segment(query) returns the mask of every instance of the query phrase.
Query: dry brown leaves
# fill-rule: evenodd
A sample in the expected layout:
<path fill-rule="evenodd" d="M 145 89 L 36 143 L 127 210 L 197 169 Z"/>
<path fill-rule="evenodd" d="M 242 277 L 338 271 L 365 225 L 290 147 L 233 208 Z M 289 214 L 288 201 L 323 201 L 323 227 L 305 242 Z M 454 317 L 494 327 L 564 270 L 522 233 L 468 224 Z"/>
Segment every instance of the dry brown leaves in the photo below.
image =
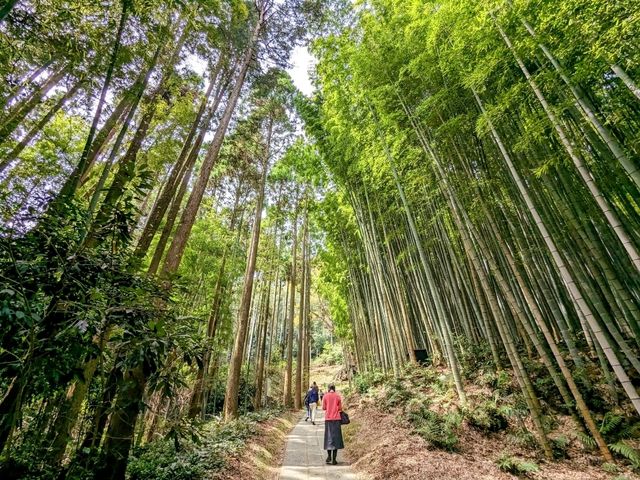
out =
<path fill-rule="evenodd" d="M 460 450 L 455 453 L 432 449 L 424 439 L 412 433 L 409 428 L 397 419 L 397 414 L 383 412 L 369 401 L 354 396 L 350 399 L 349 412 L 353 423 L 344 428 L 347 458 L 351 460 L 353 468 L 364 477 L 371 480 L 407 479 L 434 480 L 455 479 L 464 480 L 515 479 L 519 477 L 500 471 L 495 462 L 504 452 L 523 460 L 536 462 L 541 469 L 522 478 L 562 480 L 611 480 L 616 478 L 634 480 L 640 477 L 623 468 L 619 468 L 616 474 L 607 473 L 602 469 L 600 460 L 592 455 L 585 454 L 576 448 L 570 450 L 571 459 L 554 462 L 545 462 L 533 452 L 516 446 L 509 442 L 506 434 L 494 434 L 486 436 L 464 424 L 460 436 Z"/>

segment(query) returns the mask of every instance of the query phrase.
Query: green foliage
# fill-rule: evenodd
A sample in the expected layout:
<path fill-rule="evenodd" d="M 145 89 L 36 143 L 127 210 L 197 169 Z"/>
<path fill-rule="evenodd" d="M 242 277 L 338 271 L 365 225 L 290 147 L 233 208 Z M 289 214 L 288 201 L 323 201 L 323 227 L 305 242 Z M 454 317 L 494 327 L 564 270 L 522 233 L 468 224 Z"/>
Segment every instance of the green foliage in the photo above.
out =
<path fill-rule="evenodd" d="M 478 405 L 474 406 L 470 411 L 468 415 L 468 421 L 469 425 L 485 433 L 502 431 L 508 427 L 508 420 L 504 413 L 500 411 L 496 405 L 495 401 L 487 400 Z"/>
<path fill-rule="evenodd" d="M 576 436 L 580 441 L 585 449 L 592 449 L 596 447 L 596 441 L 589 435 L 583 432 L 578 432 L 577 431 Z"/>
<path fill-rule="evenodd" d="M 612 452 L 626 459 L 636 468 L 640 468 L 640 453 L 637 448 L 629 444 L 628 440 L 635 441 L 640 438 L 640 423 L 634 418 L 627 417 L 620 413 L 613 411 L 609 411 L 603 417 L 599 426 L 599 430 Z M 577 432 L 576 436 L 587 450 L 595 449 L 597 445 L 595 440 L 589 435 L 583 432 Z"/>
<path fill-rule="evenodd" d="M 386 383 L 385 388 L 386 395 L 383 397 L 384 403 L 387 408 L 392 408 L 403 405 L 415 395 L 415 392 L 410 391 L 402 380 L 398 378 L 393 378 L 391 381 Z"/>
<path fill-rule="evenodd" d="M 281 413 L 281 410 L 267 410 L 259 412 L 250 413 L 241 417 L 237 420 L 225 424 L 217 419 L 198 428 L 197 435 L 184 439 L 176 450 L 176 444 L 169 438 L 156 441 L 134 450 L 127 469 L 127 475 L 130 480 L 196 480 L 210 478 L 217 472 L 223 469 L 228 458 L 241 450 L 249 438 L 256 434 L 259 423 L 269 419 Z"/>
<path fill-rule="evenodd" d="M 527 448 L 533 449 L 537 448 L 539 444 L 537 439 L 535 435 L 529 430 L 523 427 L 521 427 L 508 434 L 509 440 L 515 445 Z"/>
<path fill-rule="evenodd" d="M 473 379 L 477 376 L 488 370 L 493 369 L 493 361 L 491 355 L 491 351 L 488 342 L 484 341 L 479 343 L 474 343 L 466 337 L 462 336 L 455 337 L 454 342 L 459 353 L 458 358 L 465 378 Z"/>
<path fill-rule="evenodd" d="M 551 445 L 555 459 L 562 459 L 567 458 L 568 454 L 568 448 L 570 443 L 570 439 L 564 435 L 559 436 L 551 439 Z"/>
<path fill-rule="evenodd" d="M 503 471 L 509 473 L 520 476 L 521 475 L 526 475 L 530 473 L 536 472 L 540 469 L 536 463 L 522 460 L 504 453 L 496 461 L 497 466 Z"/>
<path fill-rule="evenodd" d="M 427 403 L 422 402 L 409 410 L 406 415 L 415 432 L 427 441 L 432 447 L 449 451 L 455 451 L 458 445 L 459 439 L 456 434 L 462 420 L 462 416 L 456 412 L 449 412 L 444 414 L 440 414 L 429 409 Z"/>
<path fill-rule="evenodd" d="M 194 445 L 184 446 L 180 452 L 176 452 L 171 441 L 157 441 L 142 449 L 134 450 L 128 466 L 128 475 L 131 480 L 140 480 L 151 479 L 168 480 L 172 479 L 181 480 L 204 478 L 207 471 L 216 471 L 223 466 L 223 460 L 212 454 L 205 456 Z"/>
<path fill-rule="evenodd" d="M 322 353 L 318 356 L 318 360 L 321 364 L 326 365 L 337 365 L 343 363 L 344 359 L 343 346 L 339 343 L 325 343 Z"/>
<path fill-rule="evenodd" d="M 640 452 L 635 448 L 623 440 L 621 440 L 614 443 L 608 445 L 611 451 L 620 455 L 628 460 L 632 464 L 634 468 L 640 468 Z"/>
<path fill-rule="evenodd" d="M 382 371 L 378 370 L 374 370 L 369 372 L 359 373 L 355 378 L 355 383 L 356 391 L 361 394 L 367 393 L 373 388 L 378 387 L 384 382 L 387 377 Z"/>
<path fill-rule="evenodd" d="M 134 450 L 126 472 L 131 480 L 195 480 L 209 478 L 214 474 L 224 468 L 227 458 L 242 449 L 248 439 L 256 433 L 258 423 L 272 417 L 279 411 L 267 410 L 259 413 L 246 415 L 235 421 L 226 423 L 211 422 L 203 427 L 196 437 L 181 442 L 179 450 L 175 448 L 175 443 L 170 439 L 156 441 L 148 445 Z"/>

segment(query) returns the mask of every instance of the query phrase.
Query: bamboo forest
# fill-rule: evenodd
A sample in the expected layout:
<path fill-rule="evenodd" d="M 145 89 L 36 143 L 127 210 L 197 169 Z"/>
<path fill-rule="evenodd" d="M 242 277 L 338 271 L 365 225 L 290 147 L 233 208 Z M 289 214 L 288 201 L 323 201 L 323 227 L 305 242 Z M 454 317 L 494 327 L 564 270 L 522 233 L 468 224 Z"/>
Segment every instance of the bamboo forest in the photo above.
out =
<path fill-rule="evenodd" d="M 640 2 L 631 0 L 0 0 L 0 478 L 41 480 L 334 479 L 640 479 Z M 331 407 L 321 403 L 334 387 L 352 423 L 337 427 L 345 448 L 327 447 Z"/>

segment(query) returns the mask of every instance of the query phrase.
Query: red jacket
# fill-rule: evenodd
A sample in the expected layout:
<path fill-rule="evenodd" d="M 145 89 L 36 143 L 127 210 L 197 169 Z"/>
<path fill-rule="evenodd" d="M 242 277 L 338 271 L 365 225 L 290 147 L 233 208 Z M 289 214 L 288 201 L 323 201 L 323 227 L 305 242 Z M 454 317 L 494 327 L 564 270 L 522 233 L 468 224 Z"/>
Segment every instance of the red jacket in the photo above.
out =
<path fill-rule="evenodd" d="M 340 413 L 342 410 L 342 402 L 341 398 L 337 393 L 330 391 L 325 394 L 322 401 L 323 410 L 326 410 L 325 420 L 340 420 Z"/>

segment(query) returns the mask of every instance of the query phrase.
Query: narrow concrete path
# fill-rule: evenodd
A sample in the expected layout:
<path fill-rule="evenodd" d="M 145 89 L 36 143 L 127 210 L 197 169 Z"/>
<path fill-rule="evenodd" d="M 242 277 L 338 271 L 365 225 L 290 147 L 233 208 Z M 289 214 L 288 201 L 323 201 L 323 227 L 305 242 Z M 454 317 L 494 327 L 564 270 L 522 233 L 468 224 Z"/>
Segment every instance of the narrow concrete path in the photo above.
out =
<path fill-rule="evenodd" d="M 338 451 L 338 465 L 329 465 L 325 463 L 327 452 L 323 450 L 324 430 L 324 414 L 323 410 L 317 410 L 316 426 L 312 425 L 310 421 L 304 422 L 305 414 L 287 437 L 285 454 L 279 476 L 279 480 L 357 480 L 358 478 L 344 458 L 343 450 Z"/>

